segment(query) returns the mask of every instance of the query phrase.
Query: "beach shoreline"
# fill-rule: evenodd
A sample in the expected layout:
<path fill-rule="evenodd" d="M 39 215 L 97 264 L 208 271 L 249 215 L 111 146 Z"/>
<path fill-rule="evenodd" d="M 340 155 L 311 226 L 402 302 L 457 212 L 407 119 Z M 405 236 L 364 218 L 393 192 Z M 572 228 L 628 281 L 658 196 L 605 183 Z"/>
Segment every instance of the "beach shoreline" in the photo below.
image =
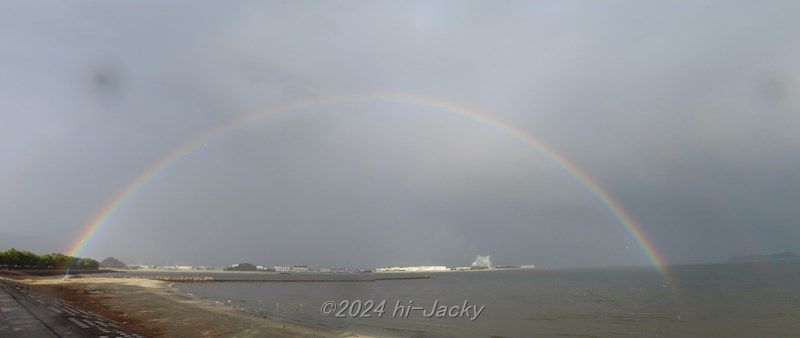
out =
<path fill-rule="evenodd" d="M 55 278 L 30 277 L 17 279 L 35 289 L 66 301 L 78 307 L 118 322 L 127 329 L 151 337 L 359 337 L 365 336 L 346 332 L 338 332 L 327 328 L 257 315 L 225 305 L 214 305 L 206 301 L 184 295 L 167 286 L 171 283 L 143 278 L 108 278 L 98 277 L 69 279 Z"/>

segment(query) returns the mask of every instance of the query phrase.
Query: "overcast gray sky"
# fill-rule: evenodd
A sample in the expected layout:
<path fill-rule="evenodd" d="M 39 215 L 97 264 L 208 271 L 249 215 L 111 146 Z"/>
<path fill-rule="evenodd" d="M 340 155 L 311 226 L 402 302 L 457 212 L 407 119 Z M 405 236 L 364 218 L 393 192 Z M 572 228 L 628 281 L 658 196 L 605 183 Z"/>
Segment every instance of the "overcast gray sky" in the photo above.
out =
<path fill-rule="evenodd" d="M 237 117 L 291 101 L 330 95 L 385 91 L 436 98 L 479 110 L 543 141 L 594 178 L 635 219 L 668 263 L 716 261 L 735 255 L 800 250 L 800 132 L 800 25 L 797 1 L 634 1 L 574 2 L 565 1 L 241 2 L 206 3 L 173 1 L 49 3 L 20 2 L 0 4 L 0 251 L 12 247 L 41 253 L 67 250 L 103 206 L 148 167 L 187 140 Z M 127 263 L 221 265 L 245 261 L 263 265 L 307 264 L 313 266 L 468 265 L 476 254 L 491 254 L 495 263 L 562 267 L 648 264 L 637 243 L 602 204 L 546 157 L 493 127 L 429 107 L 386 100 L 366 100 L 327 105 L 267 116 L 213 139 L 186 155 L 140 187 L 88 243 L 82 255 L 99 259 L 114 255 Z"/>

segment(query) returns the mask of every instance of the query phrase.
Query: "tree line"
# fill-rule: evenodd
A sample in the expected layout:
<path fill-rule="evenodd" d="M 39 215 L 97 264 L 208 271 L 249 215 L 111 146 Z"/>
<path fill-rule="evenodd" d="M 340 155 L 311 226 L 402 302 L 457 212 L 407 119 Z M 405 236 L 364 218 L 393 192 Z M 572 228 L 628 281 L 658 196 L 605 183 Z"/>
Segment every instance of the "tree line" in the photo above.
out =
<path fill-rule="evenodd" d="M 0 268 L 13 269 L 64 269 L 68 268 L 75 269 L 95 270 L 99 268 L 99 262 L 93 259 L 68 256 L 58 253 L 54 253 L 42 255 L 37 255 L 28 251 L 21 251 L 11 248 L 10 250 L 0 251 Z"/>

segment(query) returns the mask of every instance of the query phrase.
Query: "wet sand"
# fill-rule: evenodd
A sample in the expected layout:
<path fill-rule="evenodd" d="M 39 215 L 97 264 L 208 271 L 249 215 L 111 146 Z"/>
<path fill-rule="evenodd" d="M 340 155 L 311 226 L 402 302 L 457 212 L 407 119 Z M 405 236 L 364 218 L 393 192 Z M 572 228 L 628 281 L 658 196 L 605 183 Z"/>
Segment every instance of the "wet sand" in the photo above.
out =
<path fill-rule="evenodd" d="M 319 327 L 253 315 L 227 306 L 213 305 L 201 300 L 189 298 L 169 290 L 166 282 L 147 279 L 92 278 L 65 280 L 52 278 L 32 278 L 21 281 L 40 291 L 47 293 L 71 303 L 77 307 L 90 311 L 117 322 L 127 329 L 151 337 L 354 337 L 358 335 L 339 332 Z"/>

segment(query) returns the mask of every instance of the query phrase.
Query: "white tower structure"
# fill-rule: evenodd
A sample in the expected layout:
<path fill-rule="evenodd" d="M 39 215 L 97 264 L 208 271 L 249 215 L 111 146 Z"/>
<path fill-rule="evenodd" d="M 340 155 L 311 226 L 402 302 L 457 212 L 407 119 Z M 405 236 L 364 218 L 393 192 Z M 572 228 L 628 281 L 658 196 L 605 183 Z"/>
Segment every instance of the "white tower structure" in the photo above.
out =
<path fill-rule="evenodd" d="M 472 265 L 473 268 L 479 268 L 492 269 L 493 267 L 492 263 L 490 259 L 490 256 L 482 256 L 478 255 Z"/>

